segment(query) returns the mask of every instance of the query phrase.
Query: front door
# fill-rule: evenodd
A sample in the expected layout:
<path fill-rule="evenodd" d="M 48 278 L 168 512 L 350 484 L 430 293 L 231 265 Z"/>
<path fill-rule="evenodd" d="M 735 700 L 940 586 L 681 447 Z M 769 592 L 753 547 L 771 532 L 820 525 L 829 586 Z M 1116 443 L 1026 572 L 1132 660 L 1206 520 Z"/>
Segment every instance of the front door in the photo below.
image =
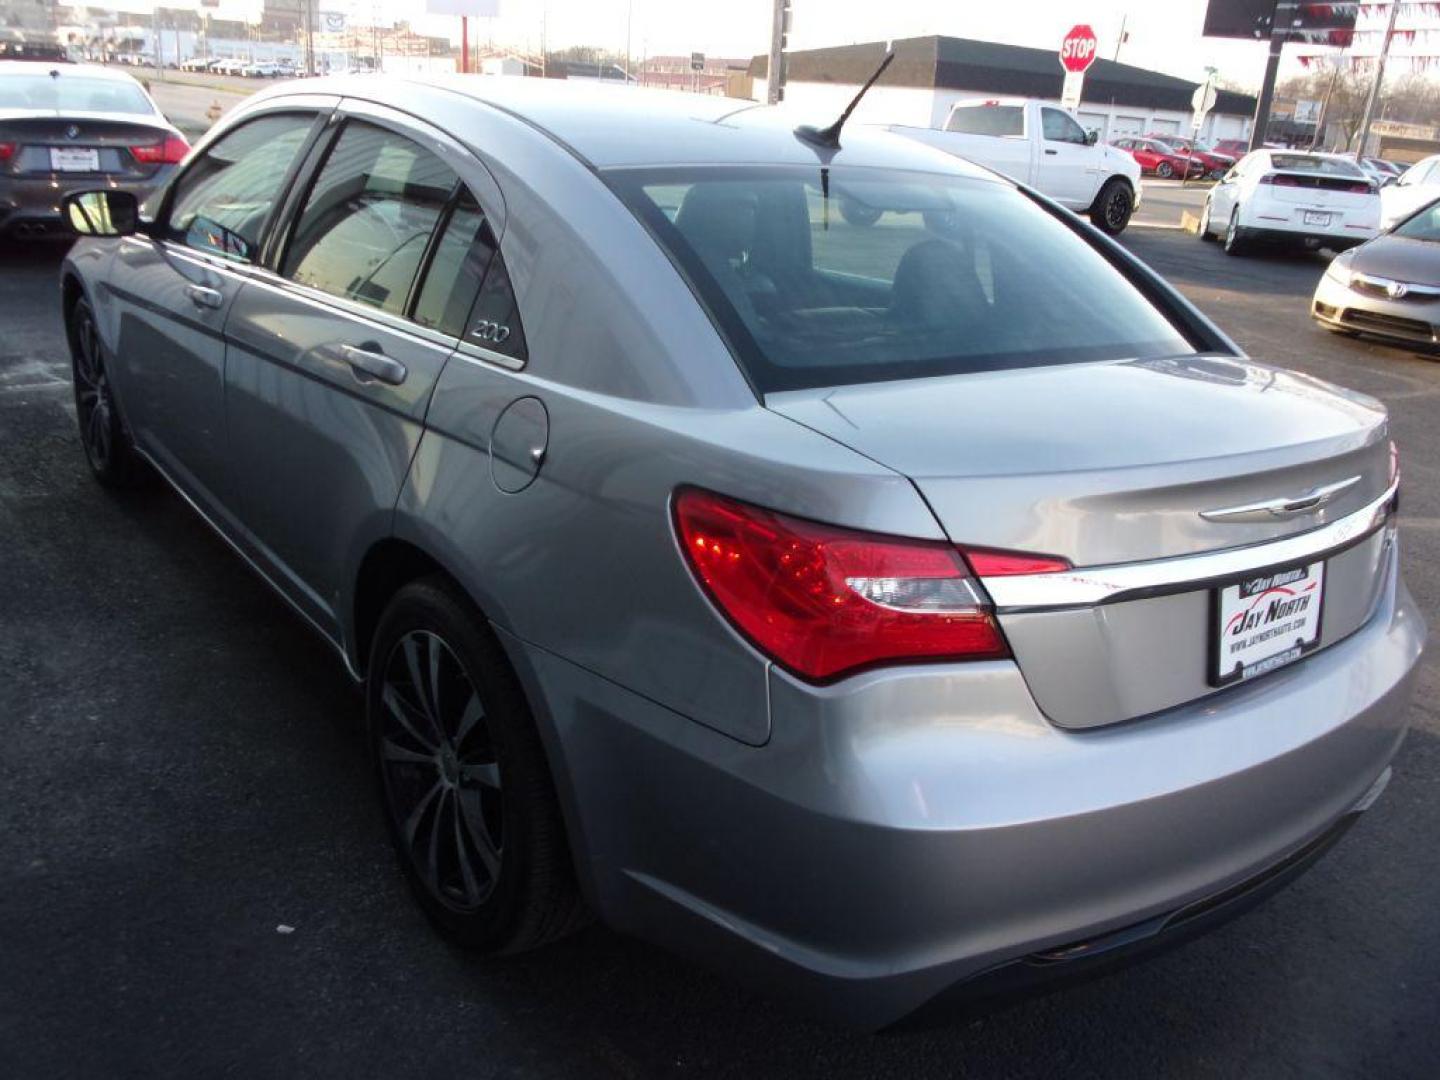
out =
<path fill-rule="evenodd" d="M 227 417 L 244 521 L 277 578 L 306 613 L 333 633 L 345 624 L 340 605 L 361 552 L 389 531 L 391 514 L 421 432 L 431 390 L 455 347 L 479 282 L 449 257 L 458 244 L 464 252 L 482 220 L 478 205 L 458 175 L 480 165 L 444 136 L 389 110 L 346 103 L 340 111 L 345 117 L 300 201 L 286 240 L 234 304 L 227 328 Z"/>
<path fill-rule="evenodd" d="M 1041 146 L 1038 168 L 1038 188 L 1044 193 L 1072 209 L 1083 210 L 1092 203 L 1097 192 L 1100 175 L 1102 150 L 1089 144 L 1087 134 L 1069 114 L 1058 108 L 1041 107 Z"/>
<path fill-rule="evenodd" d="M 124 414 L 139 447 L 157 461 L 172 479 L 210 512 L 227 505 L 231 496 L 223 400 L 225 323 L 255 261 L 267 215 L 316 120 L 316 113 L 289 112 L 259 117 L 232 130 L 189 165 L 176 182 L 153 236 L 129 236 L 121 244 L 107 285 L 116 304 L 116 383 Z"/>

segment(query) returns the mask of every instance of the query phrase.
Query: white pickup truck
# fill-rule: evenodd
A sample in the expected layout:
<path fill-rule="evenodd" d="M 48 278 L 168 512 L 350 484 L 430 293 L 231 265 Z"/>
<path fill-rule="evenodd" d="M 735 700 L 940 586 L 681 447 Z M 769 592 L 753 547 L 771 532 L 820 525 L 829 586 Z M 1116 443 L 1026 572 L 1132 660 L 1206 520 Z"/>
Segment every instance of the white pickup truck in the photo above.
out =
<path fill-rule="evenodd" d="M 1085 213 L 1100 230 L 1113 235 L 1124 230 L 1141 198 L 1140 166 L 1131 155 L 1096 142 L 1065 109 L 1053 103 L 1029 99 L 998 99 L 965 100 L 954 105 L 942 130 L 889 124 L 890 130 L 994 170 L 1034 188 L 1077 213 Z"/>

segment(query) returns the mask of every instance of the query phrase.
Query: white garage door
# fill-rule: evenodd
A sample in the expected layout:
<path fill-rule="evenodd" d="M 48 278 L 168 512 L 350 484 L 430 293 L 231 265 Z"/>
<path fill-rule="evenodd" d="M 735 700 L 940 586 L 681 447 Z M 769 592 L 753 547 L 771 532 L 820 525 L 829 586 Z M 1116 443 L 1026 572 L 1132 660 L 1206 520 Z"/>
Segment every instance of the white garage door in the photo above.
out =
<path fill-rule="evenodd" d="M 1096 131 L 1100 142 L 1108 141 L 1109 136 L 1107 129 L 1107 115 L 1081 111 L 1076 114 L 1077 120 L 1086 131 Z"/>
<path fill-rule="evenodd" d="M 1110 134 L 1112 138 L 1128 135 L 1139 135 L 1144 134 L 1146 129 L 1144 117 L 1136 116 L 1116 115 L 1113 120 Z"/>
<path fill-rule="evenodd" d="M 1155 118 L 1151 124 L 1151 130 L 1157 133 L 1163 133 L 1178 134 L 1180 129 L 1180 122 L 1177 120 Z"/>

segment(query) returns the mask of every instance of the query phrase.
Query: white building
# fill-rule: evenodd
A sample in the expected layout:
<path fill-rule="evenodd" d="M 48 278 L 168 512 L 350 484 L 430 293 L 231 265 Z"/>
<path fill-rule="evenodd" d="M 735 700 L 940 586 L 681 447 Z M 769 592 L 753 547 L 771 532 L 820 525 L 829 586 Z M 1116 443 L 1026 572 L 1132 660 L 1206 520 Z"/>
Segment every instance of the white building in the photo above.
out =
<path fill-rule="evenodd" d="M 894 41 L 895 60 L 855 113 L 855 121 L 941 127 L 955 101 L 988 96 L 1018 96 L 1060 101 L 1064 72 L 1054 51 L 942 36 L 930 36 Z M 1084 127 L 1098 131 L 1102 142 L 1128 134 L 1161 133 L 1192 134 L 1194 82 L 1101 58 L 1087 72 L 1077 117 Z M 826 122 L 836 117 L 883 59 L 884 42 L 870 43 L 787 53 L 784 103 Z M 1222 90 L 1199 133 L 1202 141 L 1248 138 L 1256 104 L 1255 97 Z M 767 56 L 753 57 L 748 71 L 754 79 L 754 98 L 766 99 Z"/>

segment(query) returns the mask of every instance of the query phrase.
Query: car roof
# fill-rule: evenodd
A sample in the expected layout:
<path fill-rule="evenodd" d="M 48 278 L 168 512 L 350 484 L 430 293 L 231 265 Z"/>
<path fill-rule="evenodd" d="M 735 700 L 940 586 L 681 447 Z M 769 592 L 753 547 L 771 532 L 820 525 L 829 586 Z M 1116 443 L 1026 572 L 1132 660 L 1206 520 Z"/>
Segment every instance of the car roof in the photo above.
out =
<path fill-rule="evenodd" d="M 767 107 L 748 100 L 574 80 L 456 74 L 441 76 L 331 76 L 263 92 L 266 99 L 291 93 L 335 93 L 407 109 L 406 89 L 421 85 L 468 97 L 510 114 L 540 130 L 595 168 L 689 164 L 829 164 L 913 169 L 995 180 L 995 174 L 911 139 L 855 121 L 845 128 L 840 151 L 820 149 L 797 138 L 793 129 L 802 122 L 824 127 L 836 118 L 830 110 L 802 112 L 791 107 Z"/>
<path fill-rule="evenodd" d="M 17 74 L 26 75 L 52 75 L 58 78 L 73 78 L 79 76 L 138 85 L 138 80 L 128 73 L 97 65 L 44 60 L 0 60 L 0 76 Z"/>

